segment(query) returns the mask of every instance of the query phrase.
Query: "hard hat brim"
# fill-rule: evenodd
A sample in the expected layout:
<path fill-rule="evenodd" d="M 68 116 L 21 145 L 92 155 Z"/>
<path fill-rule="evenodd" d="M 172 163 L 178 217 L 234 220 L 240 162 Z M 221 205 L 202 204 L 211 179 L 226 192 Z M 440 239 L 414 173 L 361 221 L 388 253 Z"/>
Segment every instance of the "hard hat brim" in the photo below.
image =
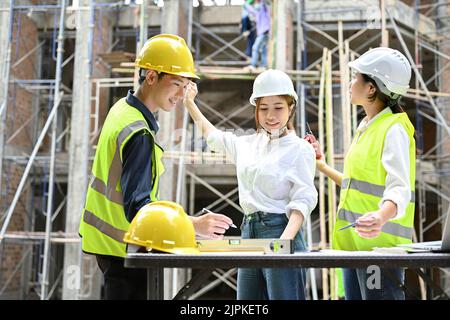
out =
<path fill-rule="evenodd" d="M 298 100 L 298 96 L 295 96 L 291 94 L 287 93 L 273 92 L 269 92 L 271 93 L 258 94 L 260 95 L 254 96 L 252 95 L 249 100 L 250 104 L 251 104 L 254 106 L 256 106 L 256 99 L 265 97 L 274 96 L 279 96 L 284 95 L 291 96 L 295 101 L 296 104 Z"/>
<path fill-rule="evenodd" d="M 174 73 L 172 74 L 187 78 L 191 78 L 200 79 L 200 77 L 193 73 Z"/>
<path fill-rule="evenodd" d="M 148 70 L 153 70 L 159 73 L 159 72 L 163 72 L 169 74 L 180 76 L 185 78 L 189 78 L 200 79 L 200 77 L 194 73 L 188 72 L 171 72 L 158 70 L 156 69 L 148 68 L 148 66 L 144 66 L 140 64 L 135 64 L 136 69 L 137 68 L 140 68 Z"/>
<path fill-rule="evenodd" d="M 391 92 L 402 96 L 406 93 L 409 88 L 409 85 L 400 88 L 399 86 L 394 87 L 391 83 L 385 83 L 375 75 L 369 72 L 364 71 L 360 69 L 357 63 L 357 59 L 353 61 L 348 63 L 348 66 L 353 69 L 362 74 L 366 74 L 367 75 L 374 79 L 376 78 L 377 79 L 383 83 L 387 89 Z"/>
<path fill-rule="evenodd" d="M 356 61 L 357 63 L 357 60 L 353 60 L 355 61 L 352 61 L 348 63 L 348 67 L 352 68 L 352 69 L 356 70 L 356 71 L 361 73 L 361 71 L 359 67 L 358 68 Z"/>

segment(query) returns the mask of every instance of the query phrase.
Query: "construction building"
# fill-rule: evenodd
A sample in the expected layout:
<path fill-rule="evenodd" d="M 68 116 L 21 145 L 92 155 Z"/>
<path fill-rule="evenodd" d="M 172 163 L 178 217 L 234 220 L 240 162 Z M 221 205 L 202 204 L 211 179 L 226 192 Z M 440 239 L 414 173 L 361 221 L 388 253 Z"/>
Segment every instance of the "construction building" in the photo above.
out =
<path fill-rule="evenodd" d="M 102 277 L 94 257 L 82 253 L 78 229 L 98 137 L 109 108 L 135 85 L 134 62 L 137 51 L 145 40 L 158 33 L 169 33 L 181 35 L 192 49 L 199 76 L 197 103 L 202 111 L 217 128 L 247 131 L 254 128 L 253 111 L 249 103 L 253 80 L 259 72 L 245 69 L 249 62 L 244 52 L 246 41 L 240 30 L 242 0 L 2 0 L 0 6 L 0 261 L 0 299 L 100 299 Z M 441 0 L 272 0 L 272 22 L 268 53 L 269 67 L 286 71 L 294 82 L 300 99 L 296 115 L 297 135 L 304 136 L 307 130 L 306 122 L 326 147 L 332 165 L 342 170 L 343 159 L 363 110 L 349 103 L 350 72 L 347 63 L 372 47 L 387 46 L 400 50 L 409 58 L 413 68 L 413 77 L 403 103 L 416 131 L 417 156 L 415 241 L 440 240 L 443 222 L 450 212 L 450 43 L 450 2 Z M 158 114 L 158 120 L 161 125 L 158 138 L 165 150 L 165 171 L 160 197 L 178 202 L 192 215 L 200 215 L 203 208 L 228 214 L 238 226 L 242 218 L 234 166 L 225 162 L 222 155 L 210 152 L 183 107 L 179 106 L 175 112 Z M 328 248 L 329 227 L 335 216 L 338 197 L 336 186 L 316 172 L 316 186 L 319 191 L 319 203 L 307 223 L 306 234 L 310 249 Z M 236 269 L 218 270 L 189 298 L 235 299 Z M 309 299 L 337 299 L 334 269 L 308 271 Z M 166 271 L 165 298 L 172 298 L 196 270 L 176 269 Z M 407 271 L 408 299 L 420 299 L 426 296 L 424 283 L 414 274 Z M 433 281 L 450 294 L 450 270 L 435 268 Z M 230 236 L 240 236 L 238 229 L 230 232 Z"/>

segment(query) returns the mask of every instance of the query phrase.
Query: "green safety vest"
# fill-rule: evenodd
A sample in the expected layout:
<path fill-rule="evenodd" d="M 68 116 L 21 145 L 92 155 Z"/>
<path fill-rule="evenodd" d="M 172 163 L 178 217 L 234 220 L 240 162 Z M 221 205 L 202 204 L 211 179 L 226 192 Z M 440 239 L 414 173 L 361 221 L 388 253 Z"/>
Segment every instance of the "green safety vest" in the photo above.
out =
<path fill-rule="evenodd" d="M 122 170 L 123 149 L 129 139 L 137 132 L 143 132 L 153 139 L 154 143 L 152 155 L 152 177 L 142 177 L 142 179 L 152 179 L 152 189 L 149 196 L 152 202 L 157 200 L 159 196 L 159 178 L 165 169 L 161 159 L 164 151 L 155 141 L 155 134 L 150 129 L 144 117 L 140 111 L 127 103 L 125 98 L 118 101 L 111 109 L 108 114 L 101 132 L 92 168 L 92 174 L 87 193 L 85 205 L 80 224 L 79 232 L 82 238 L 82 251 L 89 253 L 122 257 L 126 256 L 126 245 L 123 241 L 123 236 L 128 230 L 130 224 L 126 218 L 123 203 L 123 196 L 120 182 Z"/>
<path fill-rule="evenodd" d="M 376 247 L 389 247 L 411 242 L 414 231 L 415 189 L 415 151 L 414 128 L 406 113 L 388 113 L 380 116 L 361 134 L 357 132 L 344 161 L 344 170 L 341 188 L 339 205 L 333 234 L 332 245 L 333 249 L 353 251 L 369 251 Z M 378 237 L 368 239 L 360 237 L 352 227 L 338 232 L 338 229 L 354 222 L 365 213 L 378 210 L 385 189 L 386 173 L 381 161 L 387 130 L 396 123 L 403 125 L 410 139 L 409 151 L 411 199 L 406 208 L 405 215 L 399 219 L 391 219 L 382 227 L 382 231 Z"/>

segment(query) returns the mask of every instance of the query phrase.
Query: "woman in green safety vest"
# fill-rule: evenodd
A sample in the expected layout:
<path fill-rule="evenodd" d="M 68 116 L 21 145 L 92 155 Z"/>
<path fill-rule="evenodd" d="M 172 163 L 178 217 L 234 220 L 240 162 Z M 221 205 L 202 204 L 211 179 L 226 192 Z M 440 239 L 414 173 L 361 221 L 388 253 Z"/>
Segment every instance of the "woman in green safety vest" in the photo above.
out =
<path fill-rule="evenodd" d="M 344 173 L 339 172 L 326 164 L 317 141 L 310 141 L 315 149 L 318 169 L 341 186 L 339 205 L 331 245 L 333 249 L 353 251 L 367 251 L 377 247 L 390 247 L 405 243 L 410 243 L 414 232 L 415 149 L 414 128 L 407 115 L 399 105 L 399 98 L 407 92 L 411 75 L 411 67 L 406 57 L 398 51 L 388 48 L 381 47 L 370 50 L 348 65 L 356 72 L 351 83 L 351 103 L 363 107 L 366 115 L 358 127 L 351 145 L 344 161 Z M 366 269 L 343 269 L 345 296 L 347 300 L 389 299 L 402 300 L 406 297 L 400 286 L 404 281 L 404 272 L 403 268 L 381 269 L 376 266 L 370 266 Z"/>

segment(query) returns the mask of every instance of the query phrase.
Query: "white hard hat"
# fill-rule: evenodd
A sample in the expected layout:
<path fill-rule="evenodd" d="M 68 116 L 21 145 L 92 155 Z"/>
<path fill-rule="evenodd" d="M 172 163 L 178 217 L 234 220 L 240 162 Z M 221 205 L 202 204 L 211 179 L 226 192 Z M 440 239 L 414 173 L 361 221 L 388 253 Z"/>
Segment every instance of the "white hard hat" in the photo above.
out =
<path fill-rule="evenodd" d="M 400 95 L 404 95 L 407 91 L 411 77 L 411 67 L 409 61 L 402 53 L 397 50 L 385 47 L 380 47 L 369 50 L 358 58 L 348 64 L 349 67 L 354 69 L 361 74 L 365 74 L 373 78 L 382 92 L 392 98 L 396 99 Z"/>
<path fill-rule="evenodd" d="M 289 95 L 295 100 L 295 104 L 298 100 L 298 97 L 294 89 L 293 83 L 288 75 L 282 71 L 278 70 L 270 69 L 263 72 L 257 76 L 254 82 L 253 87 L 253 92 L 249 100 L 252 105 L 256 107 L 256 99 L 262 97 L 284 95 Z"/>

